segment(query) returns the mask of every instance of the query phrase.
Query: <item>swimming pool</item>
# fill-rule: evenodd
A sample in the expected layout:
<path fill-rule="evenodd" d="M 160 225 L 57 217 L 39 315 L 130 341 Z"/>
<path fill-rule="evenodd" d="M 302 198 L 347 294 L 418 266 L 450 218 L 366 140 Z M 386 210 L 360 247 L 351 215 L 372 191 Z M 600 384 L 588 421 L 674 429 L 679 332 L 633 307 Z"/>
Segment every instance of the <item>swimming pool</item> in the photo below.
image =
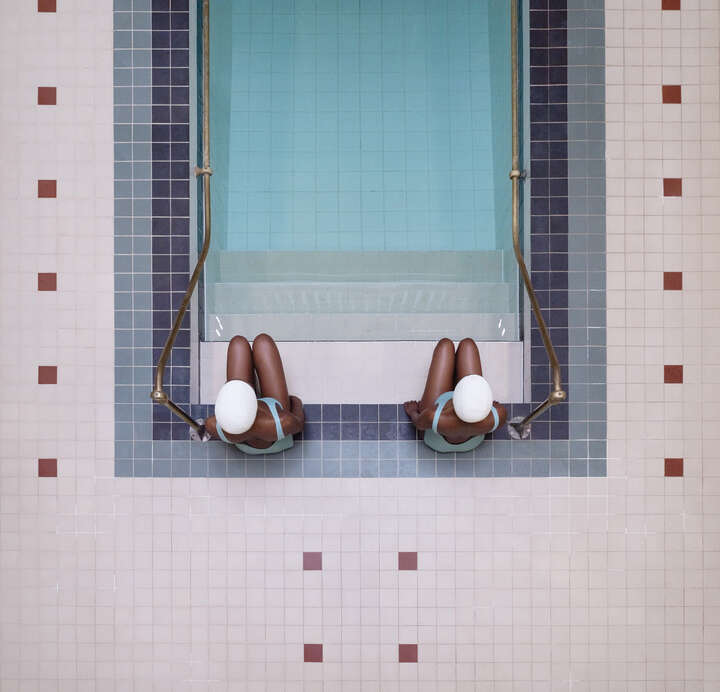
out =
<path fill-rule="evenodd" d="M 511 234 L 510 3 L 497 0 L 485 3 L 405 0 L 350 1 L 312 0 L 259 1 L 215 0 L 210 4 L 210 152 L 213 171 L 213 239 L 204 277 L 204 340 L 227 340 L 237 333 L 271 332 L 277 340 L 427 340 L 442 337 L 511 341 L 520 338 L 518 274 L 511 247 Z"/>

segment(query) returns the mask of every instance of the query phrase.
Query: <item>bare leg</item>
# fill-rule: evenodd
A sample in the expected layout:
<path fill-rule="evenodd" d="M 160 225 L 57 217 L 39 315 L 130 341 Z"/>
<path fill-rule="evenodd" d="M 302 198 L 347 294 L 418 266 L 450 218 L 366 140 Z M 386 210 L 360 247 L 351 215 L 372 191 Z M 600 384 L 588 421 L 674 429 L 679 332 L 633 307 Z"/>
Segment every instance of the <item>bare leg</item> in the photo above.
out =
<path fill-rule="evenodd" d="M 450 339 L 444 338 L 439 341 L 434 350 L 424 392 L 419 405 L 419 410 L 422 411 L 433 407 L 436 399 L 442 394 L 453 389 L 453 376 L 455 361 L 454 345 Z"/>
<path fill-rule="evenodd" d="M 248 340 L 241 336 L 237 335 L 228 344 L 226 374 L 227 380 L 241 380 L 247 382 L 251 387 L 255 388 L 252 353 Z"/>
<path fill-rule="evenodd" d="M 474 340 L 467 338 L 461 341 L 457 349 L 455 361 L 455 385 L 461 379 L 466 376 L 472 374 L 482 375 L 481 361 L 478 349 Z"/>
<path fill-rule="evenodd" d="M 285 410 L 290 410 L 290 401 L 281 357 L 273 339 L 268 334 L 259 334 L 253 342 L 253 360 L 258 375 L 260 392 L 263 397 L 268 396 L 277 399 Z"/>

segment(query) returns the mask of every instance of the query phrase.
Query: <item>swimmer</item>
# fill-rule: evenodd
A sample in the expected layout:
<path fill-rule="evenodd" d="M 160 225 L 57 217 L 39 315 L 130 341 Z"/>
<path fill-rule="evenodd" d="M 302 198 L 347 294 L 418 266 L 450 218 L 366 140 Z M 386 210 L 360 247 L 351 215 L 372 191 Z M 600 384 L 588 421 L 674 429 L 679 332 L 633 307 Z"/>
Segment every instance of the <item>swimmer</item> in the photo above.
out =
<path fill-rule="evenodd" d="M 507 415 L 504 406 L 493 400 L 490 386 L 482 376 L 481 360 L 475 340 L 467 338 L 460 341 L 456 353 L 452 340 L 444 338 L 435 346 L 424 392 L 420 401 L 409 401 L 403 404 L 406 412 L 418 430 L 424 431 L 424 442 L 429 448 L 442 453 L 471 451 L 483 442 L 485 435 L 505 424 Z"/>
<path fill-rule="evenodd" d="M 205 429 L 211 438 L 221 440 L 233 445 L 246 454 L 272 454 L 289 449 L 294 445 L 293 435 L 303 430 L 304 422 L 304 412 L 299 397 L 289 395 L 281 358 L 274 340 L 268 334 L 261 334 L 254 340 L 252 348 L 245 337 L 235 336 L 229 344 L 227 355 L 227 381 L 218 394 L 215 407 L 215 415 L 205 420 Z M 254 383 L 256 372 L 258 382 L 257 391 Z"/>

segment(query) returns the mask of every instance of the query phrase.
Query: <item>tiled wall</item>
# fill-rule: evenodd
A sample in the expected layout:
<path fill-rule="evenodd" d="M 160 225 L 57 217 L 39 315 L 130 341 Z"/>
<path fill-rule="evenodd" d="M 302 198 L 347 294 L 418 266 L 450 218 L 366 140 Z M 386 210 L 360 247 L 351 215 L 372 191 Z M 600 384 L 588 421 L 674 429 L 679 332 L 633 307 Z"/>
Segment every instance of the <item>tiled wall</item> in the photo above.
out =
<path fill-rule="evenodd" d="M 531 264 L 535 284 L 563 369 L 563 380 L 570 397 L 569 404 L 556 407 L 533 425 L 532 441 L 510 442 L 506 429 L 497 432 L 472 454 L 439 456 L 427 449 L 411 430 L 401 406 L 356 431 L 334 416 L 340 404 L 309 404 L 308 429 L 292 451 L 266 459 L 250 459 L 219 442 L 195 447 L 187 443 L 187 427 L 159 406 L 152 410 L 152 436 L 148 438 L 145 393 L 140 386 L 128 387 L 128 378 L 151 380 L 145 367 L 146 349 L 142 346 L 143 369 L 131 368 L 126 343 L 138 345 L 146 337 L 143 329 L 130 336 L 126 320 L 119 327 L 117 466 L 118 475 L 305 476 L 418 476 L 601 475 L 605 474 L 604 299 L 603 155 L 602 104 L 602 13 L 582 5 L 577 7 L 534 0 L 526 12 L 529 23 L 530 174 Z M 138 41 L 152 41 L 153 122 L 152 315 L 153 363 L 157 360 L 187 280 L 189 235 L 187 187 L 180 178 L 190 174 L 190 162 L 184 159 L 189 140 L 186 105 L 189 77 L 187 68 L 190 15 L 186 2 L 154 0 L 150 21 L 135 5 L 132 14 L 142 15 Z M 178 405 L 189 407 L 189 318 L 179 335 L 166 376 L 167 390 Z M 532 397 L 536 404 L 549 392 L 550 370 L 535 321 L 531 327 Z M 508 404 L 511 417 L 525 415 L 531 404 Z M 134 320 L 147 322 L 143 293 Z M 208 415 L 208 407 L 191 406 L 194 419 Z M 568 86 L 568 56 L 572 57 L 573 82 Z M 141 255 L 135 264 L 143 268 L 150 258 Z M 149 21 L 153 29 L 149 40 L 144 29 Z M 115 13 L 126 23 L 126 11 Z M 149 78 L 145 70 L 140 70 L 140 80 Z M 129 286 L 132 274 L 122 275 Z M 568 189 L 571 184 L 573 196 L 569 203 Z M 365 407 L 378 411 L 378 403 Z"/>

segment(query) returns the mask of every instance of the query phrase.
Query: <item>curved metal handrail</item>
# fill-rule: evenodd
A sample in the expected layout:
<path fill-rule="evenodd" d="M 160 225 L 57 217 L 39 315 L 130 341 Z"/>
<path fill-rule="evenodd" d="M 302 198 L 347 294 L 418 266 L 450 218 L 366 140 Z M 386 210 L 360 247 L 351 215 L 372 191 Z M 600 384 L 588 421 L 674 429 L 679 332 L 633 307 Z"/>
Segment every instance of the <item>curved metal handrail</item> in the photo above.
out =
<path fill-rule="evenodd" d="M 202 110 L 203 166 L 195 168 L 195 175 L 203 177 L 204 237 L 202 248 L 181 304 L 157 364 L 154 387 L 150 395 L 153 402 L 164 405 L 202 436 L 204 426 L 196 422 L 183 410 L 173 402 L 163 388 L 163 381 L 165 368 L 184 317 L 199 279 L 203 266 L 209 252 L 211 233 L 210 178 L 212 171 L 210 165 L 209 142 L 209 0 L 203 0 L 202 13 L 202 37 L 203 41 L 202 52 L 202 91 L 203 97 Z"/>
<path fill-rule="evenodd" d="M 527 437 L 530 422 L 554 405 L 566 400 L 566 392 L 562 389 L 561 369 L 545 321 L 542 314 L 520 246 L 519 227 L 519 189 L 520 179 L 524 177 L 524 172 L 520 170 L 519 153 L 519 116 L 518 112 L 519 90 L 518 41 L 518 0 L 512 0 L 511 12 L 512 110 L 512 169 L 509 174 L 512 184 L 512 234 L 514 254 L 529 298 L 531 307 L 539 328 L 552 371 L 552 388 L 547 398 L 525 417 L 508 423 L 510 430 L 514 432 L 513 437 L 522 438 Z"/>

